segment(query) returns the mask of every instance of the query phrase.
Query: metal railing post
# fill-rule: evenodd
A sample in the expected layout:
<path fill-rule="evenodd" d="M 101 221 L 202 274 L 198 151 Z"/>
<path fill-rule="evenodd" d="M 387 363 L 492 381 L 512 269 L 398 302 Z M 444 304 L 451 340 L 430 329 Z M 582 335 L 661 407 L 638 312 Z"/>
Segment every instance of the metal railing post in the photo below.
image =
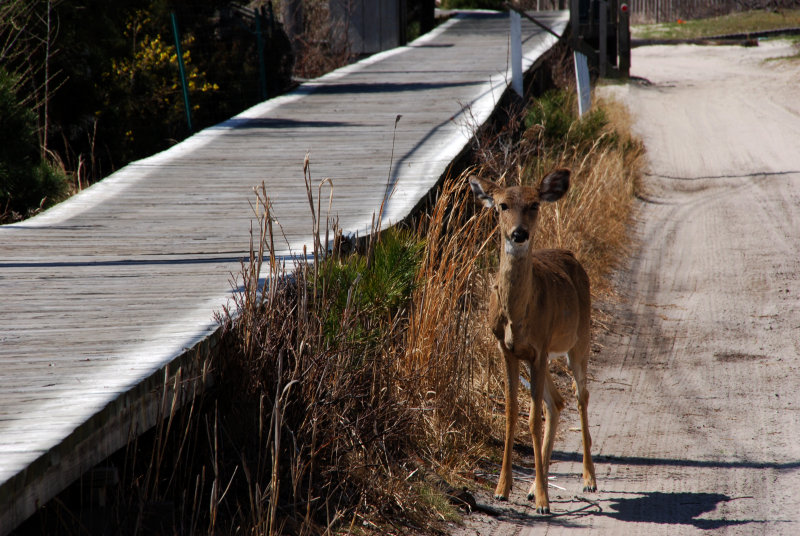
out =
<path fill-rule="evenodd" d="M 576 81 L 576 86 L 578 98 L 579 117 L 581 117 L 590 110 L 591 104 L 591 90 L 588 63 L 586 55 L 576 50 L 573 53 Z"/>
<path fill-rule="evenodd" d="M 190 133 L 193 132 L 191 117 L 191 111 L 188 88 L 179 34 L 175 12 L 171 12 L 171 20 L 177 55 L 178 64 L 183 92 L 184 105 L 188 128 Z"/>

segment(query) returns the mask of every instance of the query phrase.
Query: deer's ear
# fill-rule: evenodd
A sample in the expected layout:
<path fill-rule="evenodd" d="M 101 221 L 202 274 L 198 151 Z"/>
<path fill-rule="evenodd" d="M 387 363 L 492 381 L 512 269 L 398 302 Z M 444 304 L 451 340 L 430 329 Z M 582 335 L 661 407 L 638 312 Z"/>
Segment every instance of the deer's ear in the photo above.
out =
<path fill-rule="evenodd" d="M 476 176 L 472 175 L 469 178 L 470 185 L 475 196 L 488 208 L 492 208 L 494 205 L 493 193 L 497 190 L 498 186 L 493 182 L 477 178 Z"/>
<path fill-rule="evenodd" d="M 569 187 L 569 180 L 571 173 L 569 169 L 557 169 L 546 176 L 542 181 L 539 188 L 539 196 L 542 201 L 551 202 L 557 201 L 565 194 Z"/>

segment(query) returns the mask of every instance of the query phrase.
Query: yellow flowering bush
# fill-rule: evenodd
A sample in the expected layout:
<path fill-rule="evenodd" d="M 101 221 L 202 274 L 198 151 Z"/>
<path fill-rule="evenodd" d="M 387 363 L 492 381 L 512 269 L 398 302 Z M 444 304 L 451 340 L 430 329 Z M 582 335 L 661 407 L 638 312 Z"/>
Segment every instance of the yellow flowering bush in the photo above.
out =
<path fill-rule="evenodd" d="M 181 132 L 187 130 L 177 51 L 171 38 L 166 38 L 158 32 L 148 12 L 139 10 L 132 15 L 125 27 L 124 36 L 131 44 L 131 55 L 111 59 L 109 70 L 101 76 L 106 86 L 105 115 L 111 115 L 115 121 L 124 121 L 127 125 L 124 138 L 129 147 L 131 157 L 140 156 L 137 146 L 138 142 L 151 144 L 154 139 L 166 140 L 179 138 Z M 182 55 L 192 110 L 197 111 L 200 107 L 201 94 L 219 91 L 219 85 L 208 80 L 205 73 L 193 64 L 190 49 L 195 40 L 192 35 L 185 35 L 181 41 Z"/>

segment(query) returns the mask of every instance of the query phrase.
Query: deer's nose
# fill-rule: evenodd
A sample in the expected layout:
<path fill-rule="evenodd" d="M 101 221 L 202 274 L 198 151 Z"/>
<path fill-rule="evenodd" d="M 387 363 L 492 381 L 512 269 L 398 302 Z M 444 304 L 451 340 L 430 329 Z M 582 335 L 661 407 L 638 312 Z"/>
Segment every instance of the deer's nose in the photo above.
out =
<path fill-rule="evenodd" d="M 527 241 L 529 237 L 529 233 L 524 229 L 519 227 L 513 230 L 510 237 L 514 242 L 519 243 L 523 243 Z"/>

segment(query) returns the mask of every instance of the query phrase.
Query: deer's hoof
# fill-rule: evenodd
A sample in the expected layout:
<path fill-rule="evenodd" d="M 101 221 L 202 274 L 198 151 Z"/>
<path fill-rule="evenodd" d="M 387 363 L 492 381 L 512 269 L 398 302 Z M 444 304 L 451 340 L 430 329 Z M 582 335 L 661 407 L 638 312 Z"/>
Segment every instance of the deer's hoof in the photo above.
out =
<path fill-rule="evenodd" d="M 536 513 L 540 515 L 550 515 L 550 508 L 547 506 L 541 506 L 536 508 Z"/>
<path fill-rule="evenodd" d="M 507 495 L 499 494 L 496 493 L 494 496 L 495 500 L 500 501 L 507 501 L 508 499 Z"/>
<path fill-rule="evenodd" d="M 585 485 L 583 488 L 583 492 L 595 492 L 597 491 L 597 487 L 596 484 L 593 484 L 589 485 Z"/>

